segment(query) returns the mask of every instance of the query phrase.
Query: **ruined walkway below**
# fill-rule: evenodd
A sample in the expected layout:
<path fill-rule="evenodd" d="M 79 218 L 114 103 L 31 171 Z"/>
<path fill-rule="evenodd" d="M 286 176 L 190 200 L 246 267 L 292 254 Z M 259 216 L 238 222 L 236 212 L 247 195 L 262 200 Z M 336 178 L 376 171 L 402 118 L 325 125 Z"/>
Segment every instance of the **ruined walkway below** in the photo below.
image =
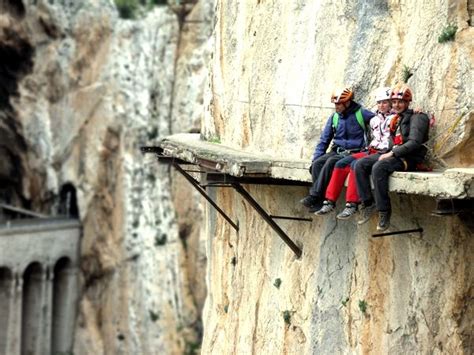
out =
<path fill-rule="evenodd" d="M 211 170 L 239 178 L 249 177 L 254 178 L 267 178 L 293 181 L 308 185 L 312 182 L 308 169 L 311 160 L 297 159 L 287 159 L 235 149 L 220 144 L 201 140 L 199 134 L 176 134 L 162 139 L 157 145 L 163 150 L 162 154 L 167 157 L 174 158 Z M 430 196 L 442 199 L 462 199 L 474 197 L 474 168 L 453 168 L 442 171 L 424 172 L 395 172 L 390 179 L 390 191 L 395 192 Z"/>

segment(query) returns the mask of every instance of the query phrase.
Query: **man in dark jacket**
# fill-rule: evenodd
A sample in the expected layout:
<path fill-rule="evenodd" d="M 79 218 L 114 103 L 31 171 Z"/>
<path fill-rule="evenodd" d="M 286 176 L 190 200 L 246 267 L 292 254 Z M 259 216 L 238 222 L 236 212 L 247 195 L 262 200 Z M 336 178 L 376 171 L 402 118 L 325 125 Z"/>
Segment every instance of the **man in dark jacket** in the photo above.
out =
<path fill-rule="evenodd" d="M 355 172 L 358 192 L 362 202 L 362 216 L 358 223 L 362 224 L 368 221 L 376 209 L 379 213 L 377 230 L 382 231 L 387 229 L 390 224 L 391 208 L 388 183 L 389 175 L 396 171 L 405 171 L 416 170 L 416 166 L 424 160 L 427 149 L 423 144 L 428 140 L 429 122 L 428 116 L 423 113 L 415 113 L 409 107 L 412 97 L 411 89 L 405 84 L 398 84 L 392 91 L 391 95 L 392 109 L 397 113 L 391 122 L 391 132 L 393 139 L 393 145 L 390 152 L 383 154 L 376 154 L 359 160 L 355 166 Z M 375 207 L 370 184 L 370 173 L 372 175 L 374 185 Z"/>
<path fill-rule="evenodd" d="M 343 89 L 335 91 L 331 97 L 331 101 L 335 106 L 335 112 L 329 118 L 322 133 L 319 141 L 312 156 L 312 163 L 310 169 L 313 183 L 308 195 L 300 201 L 304 206 L 309 207 L 310 212 L 316 212 L 322 207 L 326 188 L 330 180 L 332 172 L 337 161 L 354 152 L 358 152 L 367 144 L 365 135 L 366 125 L 375 114 L 362 108 L 361 105 L 353 101 L 353 94 L 352 90 L 348 88 Z M 332 141 L 330 152 L 326 152 Z"/>

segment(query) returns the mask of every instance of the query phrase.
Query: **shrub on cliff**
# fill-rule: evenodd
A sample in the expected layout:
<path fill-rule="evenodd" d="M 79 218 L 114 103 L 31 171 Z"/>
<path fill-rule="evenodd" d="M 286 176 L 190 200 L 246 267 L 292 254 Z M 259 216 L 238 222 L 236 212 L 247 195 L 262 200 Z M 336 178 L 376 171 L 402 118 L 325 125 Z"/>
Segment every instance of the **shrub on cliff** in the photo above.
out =
<path fill-rule="evenodd" d="M 126 19 L 134 19 L 139 6 L 137 0 L 115 0 L 116 7 L 119 12 L 120 17 Z"/>
<path fill-rule="evenodd" d="M 139 13 L 140 9 L 143 11 L 147 9 L 148 11 L 155 6 L 160 6 L 167 5 L 167 0 L 115 0 L 115 4 L 119 13 L 119 16 L 124 19 L 135 19 Z"/>

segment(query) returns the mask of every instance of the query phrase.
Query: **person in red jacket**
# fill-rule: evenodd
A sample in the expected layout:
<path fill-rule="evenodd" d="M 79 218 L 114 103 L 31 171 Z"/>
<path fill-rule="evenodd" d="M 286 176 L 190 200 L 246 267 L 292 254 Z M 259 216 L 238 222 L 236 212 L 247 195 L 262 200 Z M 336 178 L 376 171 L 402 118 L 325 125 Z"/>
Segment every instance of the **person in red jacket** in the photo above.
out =
<path fill-rule="evenodd" d="M 353 101 L 354 92 L 347 87 L 341 90 L 336 90 L 331 97 L 331 101 L 335 106 L 335 112 L 328 119 L 312 156 L 312 163 L 310 169 L 313 183 L 308 196 L 299 201 L 312 212 L 318 211 L 322 207 L 326 188 L 330 180 L 332 172 L 337 161 L 355 152 L 360 152 L 366 145 L 366 126 L 374 115 L 374 113 L 363 108 L 357 102 Z M 330 146 L 330 151 L 326 152 Z"/>
<path fill-rule="evenodd" d="M 349 174 L 348 184 L 346 192 L 346 205 L 344 210 L 336 216 L 339 219 L 349 219 L 358 211 L 359 199 L 354 172 L 354 168 L 356 160 L 371 154 L 384 153 L 390 150 L 390 123 L 392 116 L 390 98 L 391 89 L 387 86 L 376 89 L 375 98 L 377 105 L 376 115 L 370 121 L 370 132 L 371 140 L 367 150 L 362 152 L 353 154 L 338 161 L 335 166 L 332 176 L 326 191 L 324 204 L 320 210 L 314 213 L 317 215 L 324 215 L 334 211 L 336 202 L 342 190 L 345 180 Z"/>
<path fill-rule="evenodd" d="M 389 152 L 382 154 L 375 154 L 358 160 L 355 166 L 356 186 L 362 202 L 362 218 L 357 222 L 361 224 L 366 223 L 375 211 L 379 212 L 377 230 L 382 231 L 387 229 L 390 225 L 391 207 L 388 182 L 390 174 L 396 171 L 411 171 L 416 170 L 417 165 L 423 162 L 428 148 L 423 144 L 428 141 L 429 125 L 429 117 L 423 113 L 416 113 L 409 108 L 412 98 L 412 90 L 405 84 L 399 84 L 393 88 L 391 95 L 392 108 L 396 113 L 390 123 L 393 140 L 393 147 Z M 374 194 L 372 195 L 370 180 L 371 173 L 374 186 Z"/>

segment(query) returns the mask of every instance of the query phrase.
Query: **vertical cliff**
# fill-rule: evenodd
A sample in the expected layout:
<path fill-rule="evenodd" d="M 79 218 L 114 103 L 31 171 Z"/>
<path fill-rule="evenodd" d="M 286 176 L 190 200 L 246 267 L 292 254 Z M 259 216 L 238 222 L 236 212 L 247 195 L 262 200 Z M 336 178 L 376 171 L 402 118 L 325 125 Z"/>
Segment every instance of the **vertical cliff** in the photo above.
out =
<path fill-rule="evenodd" d="M 201 219 L 201 211 L 189 190 L 178 189 L 185 201 L 172 191 L 174 178 L 167 166 L 159 166 L 153 157 L 140 155 L 140 146 L 150 145 L 175 130 L 190 130 L 199 119 L 207 49 L 206 43 L 210 33 L 213 5 L 209 2 L 190 2 L 186 5 L 141 7 L 133 20 L 122 19 L 112 1 L 23 1 L 0 2 L 0 116 L 0 164 L 1 198 L 4 202 L 52 215 L 62 212 L 59 205 L 61 191 L 65 185 L 76 191 L 78 212 L 83 228 L 81 251 L 81 294 L 75 336 L 74 353 L 176 353 L 193 350 L 200 341 L 202 330 L 200 315 L 205 296 L 204 273 L 194 272 L 205 265 L 204 251 L 199 246 L 199 229 L 194 225 Z M 182 217 L 178 221 L 174 203 L 178 203 Z"/>
<path fill-rule="evenodd" d="M 62 212 L 59 200 L 64 186 L 76 190 L 79 217 L 83 226 L 81 257 L 81 293 L 73 353 L 194 353 L 204 332 L 202 353 L 224 353 L 471 353 L 473 346 L 473 269 L 474 249 L 472 216 L 433 217 L 433 198 L 393 194 L 393 225 L 397 230 L 423 226 L 424 234 L 371 240 L 374 222 L 362 227 L 328 217 L 307 222 L 283 221 L 280 226 L 304 249 L 299 260 L 241 198 L 229 190 L 210 188 L 210 193 L 241 227 L 238 234 L 209 208 L 203 209 L 187 184 L 150 156 L 141 156 L 139 146 L 151 144 L 170 133 L 202 130 L 203 135 L 235 148 L 289 158 L 308 158 L 332 108 L 328 100 L 332 88 L 347 83 L 355 88 L 357 101 L 371 107 L 373 89 L 405 78 L 416 94 L 414 104 L 434 114 L 437 119 L 429 142 L 438 165 L 473 167 L 472 149 L 473 1 L 446 0 L 294 1 L 169 1 L 172 6 L 141 7 L 133 20 L 122 19 L 112 1 L 7 0 L 0 2 L 0 200 L 14 205 L 53 215 Z M 306 216 L 297 201 L 307 193 L 304 188 L 245 186 L 266 210 L 275 215 Z M 454 41 L 439 43 L 437 38 L 448 25 L 458 26 Z M 204 271 L 208 289 L 202 325 L 201 312 L 206 294 Z"/>
<path fill-rule="evenodd" d="M 235 192 L 217 188 L 213 191 L 219 203 L 240 226 L 238 234 L 211 210 L 207 210 L 209 295 L 205 305 L 203 353 L 322 353 L 471 353 L 473 348 L 473 271 L 474 249 L 472 217 L 434 217 L 429 213 L 435 209 L 435 199 L 411 195 L 392 195 L 393 210 L 392 227 L 396 230 L 424 227 L 423 236 L 413 234 L 379 239 L 371 238 L 376 221 L 360 227 L 353 221 L 338 221 L 333 216 L 314 218 L 312 222 L 283 221 L 278 223 L 303 249 L 303 256 L 298 260 L 268 226 Z M 369 107 L 374 103 L 371 94 L 376 87 L 407 79 L 414 92 L 414 104 L 434 114 L 437 120 L 430 143 L 440 165 L 472 167 L 472 142 L 473 54 L 472 1 L 305 1 L 279 2 L 259 0 L 238 2 L 218 1 L 217 8 L 206 115 L 203 121 L 203 131 L 207 138 L 218 136 L 223 144 L 247 151 L 266 153 L 287 158 L 309 158 L 326 119 L 333 110 L 329 98 L 333 88 L 346 84 L 354 87 L 356 100 Z M 306 189 L 247 185 L 247 189 L 270 215 L 305 216 L 306 211 L 297 201 L 308 193 Z M 439 43 L 438 38 L 449 23 L 458 27 L 454 41 Z"/>

